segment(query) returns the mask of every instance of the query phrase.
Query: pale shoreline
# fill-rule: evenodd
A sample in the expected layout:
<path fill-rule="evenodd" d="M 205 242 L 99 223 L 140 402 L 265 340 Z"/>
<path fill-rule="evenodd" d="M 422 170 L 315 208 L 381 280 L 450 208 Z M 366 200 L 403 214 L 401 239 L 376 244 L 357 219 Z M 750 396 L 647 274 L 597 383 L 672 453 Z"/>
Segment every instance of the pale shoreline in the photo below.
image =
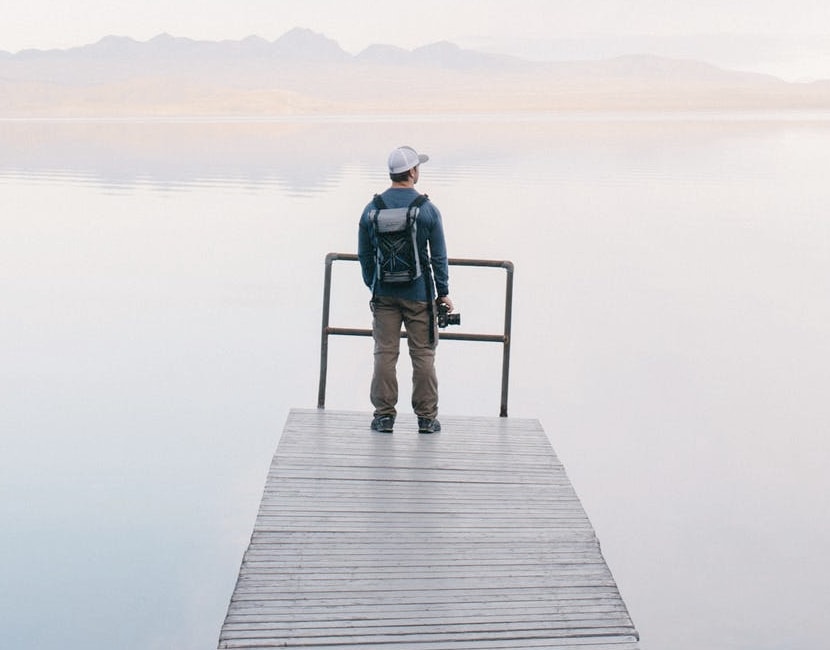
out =
<path fill-rule="evenodd" d="M 16 61 L 0 66 L 0 118 L 73 117 L 120 118 L 210 117 L 235 118 L 352 115 L 417 114 L 626 112 L 830 110 L 830 81 L 787 82 L 772 76 L 722 70 L 696 62 L 639 57 L 596 62 L 511 68 L 398 66 L 354 61 L 325 63 L 214 60 L 198 66 L 187 60 L 171 59 L 152 65 L 130 59 L 100 61 L 57 58 L 44 61 Z"/>

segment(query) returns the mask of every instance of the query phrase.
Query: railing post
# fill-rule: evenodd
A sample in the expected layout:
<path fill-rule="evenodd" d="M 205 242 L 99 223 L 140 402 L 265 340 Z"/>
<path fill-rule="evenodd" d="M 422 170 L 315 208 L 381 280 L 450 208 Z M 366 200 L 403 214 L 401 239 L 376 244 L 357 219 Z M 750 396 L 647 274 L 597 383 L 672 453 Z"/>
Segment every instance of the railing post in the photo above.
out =
<path fill-rule="evenodd" d="M 329 253 L 325 259 L 324 287 L 321 338 L 320 373 L 319 377 L 318 398 L 317 408 L 321 409 L 325 409 L 325 403 L 327 372 L 328 342 L 330 311 L 332 264 L 337 257 L 337 253 Z"/>
<path fill-rule="evenodd" d="M 502 365 L 502 377 L 501 394 L 500 417 L 507 417 L 509 373 L 510 353 L 512 334 L 512 310 L 513 288 L 513 279 L 514 267 L 512 262 L 506 261 L 503 264 L 506 271 L 505 308 L 503 356 Z"/>

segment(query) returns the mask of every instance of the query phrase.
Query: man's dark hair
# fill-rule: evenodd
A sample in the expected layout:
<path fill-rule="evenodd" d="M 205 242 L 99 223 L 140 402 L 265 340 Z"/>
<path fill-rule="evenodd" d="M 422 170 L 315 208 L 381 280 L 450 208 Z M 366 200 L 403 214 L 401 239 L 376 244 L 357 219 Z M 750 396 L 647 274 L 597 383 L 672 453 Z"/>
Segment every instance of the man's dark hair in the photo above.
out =
<path fill-rule="evenodd" d="M 397 173 L 390 173 L 390 178 L 392 182 L 406 182 L 408 179 L 412 170 L 412 168 L 403 172 Z"/>

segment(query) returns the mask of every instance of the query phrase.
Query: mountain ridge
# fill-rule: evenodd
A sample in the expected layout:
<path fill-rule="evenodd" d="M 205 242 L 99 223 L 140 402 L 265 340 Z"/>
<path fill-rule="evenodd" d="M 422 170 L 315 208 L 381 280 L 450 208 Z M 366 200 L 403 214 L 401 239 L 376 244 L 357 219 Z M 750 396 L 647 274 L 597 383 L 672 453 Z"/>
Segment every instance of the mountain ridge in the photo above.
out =
<path fill-rule="evenodd" d="M 90 55 L 127 56 L 139 55 L 150 58 L 174 55 L 227 55 L 243 53 L 253 56 L 311 61 L 338 61 L 342 62 L 366 60 L 380 61 L 379 54 L 393 52 L 398 63 L 431 62 L 442 65 L 464 63 L 478 66 L 501 64 L 534 66 L 538 63 L 510 56 L 485 53 L 460 47 L 448 41 L 429 43 L 409 50 L 388 44 L 373 44 L 354 54 L 347 53 L 335 40 L 306 28 L 294 28 L 271 42 L 254 34 L 238 40 L 198 40 L 161 33 L 146 41 L 139 41 L 127 36 L 106 35 L 94 43 L 62 49 L 27 49 L 12 53 L 0 50 L 0 57 L 5 60 L 22 62 L 36 60 L 85 58 Z"/>
<path fill-rule="evenodd" d="M 23 50 L 14 54 L 0 51 L 0 117 L 164 115 L 247 115 L 315 113 L 367 113 L 391 111 L 548 111 L 563 110 L 830 109 L 830 82 L 791 83 L 770 75 L 724 69 L 704 62 L 647 55 L 629 55 L 600 60 L 539 62 L 465 49 L 445 40 L 409 49 L 377 43 L 351 55 L 334 40 L 306 28 L 294 28 L 272 41 L 253 35 L 240 40 L 202 41 L 163 33 L 143 42 L 124 36 L 108 35 L 91 44 L 60 50 Z"/>

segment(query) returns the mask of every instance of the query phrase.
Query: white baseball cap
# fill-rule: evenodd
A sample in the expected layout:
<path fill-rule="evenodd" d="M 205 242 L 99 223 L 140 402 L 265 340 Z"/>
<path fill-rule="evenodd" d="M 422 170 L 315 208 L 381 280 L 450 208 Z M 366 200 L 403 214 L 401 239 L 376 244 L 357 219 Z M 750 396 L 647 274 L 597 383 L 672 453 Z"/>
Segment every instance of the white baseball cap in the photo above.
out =
<path fill-rule="evenodd" d="M 390 154 L 388 160 L 389 174 L 396 174 L 405 172 L 429 160 L 429 156 L 422 154 L 418 154 L 412 147 L 406 146 L 402 146 L 393 150 Z"/>

